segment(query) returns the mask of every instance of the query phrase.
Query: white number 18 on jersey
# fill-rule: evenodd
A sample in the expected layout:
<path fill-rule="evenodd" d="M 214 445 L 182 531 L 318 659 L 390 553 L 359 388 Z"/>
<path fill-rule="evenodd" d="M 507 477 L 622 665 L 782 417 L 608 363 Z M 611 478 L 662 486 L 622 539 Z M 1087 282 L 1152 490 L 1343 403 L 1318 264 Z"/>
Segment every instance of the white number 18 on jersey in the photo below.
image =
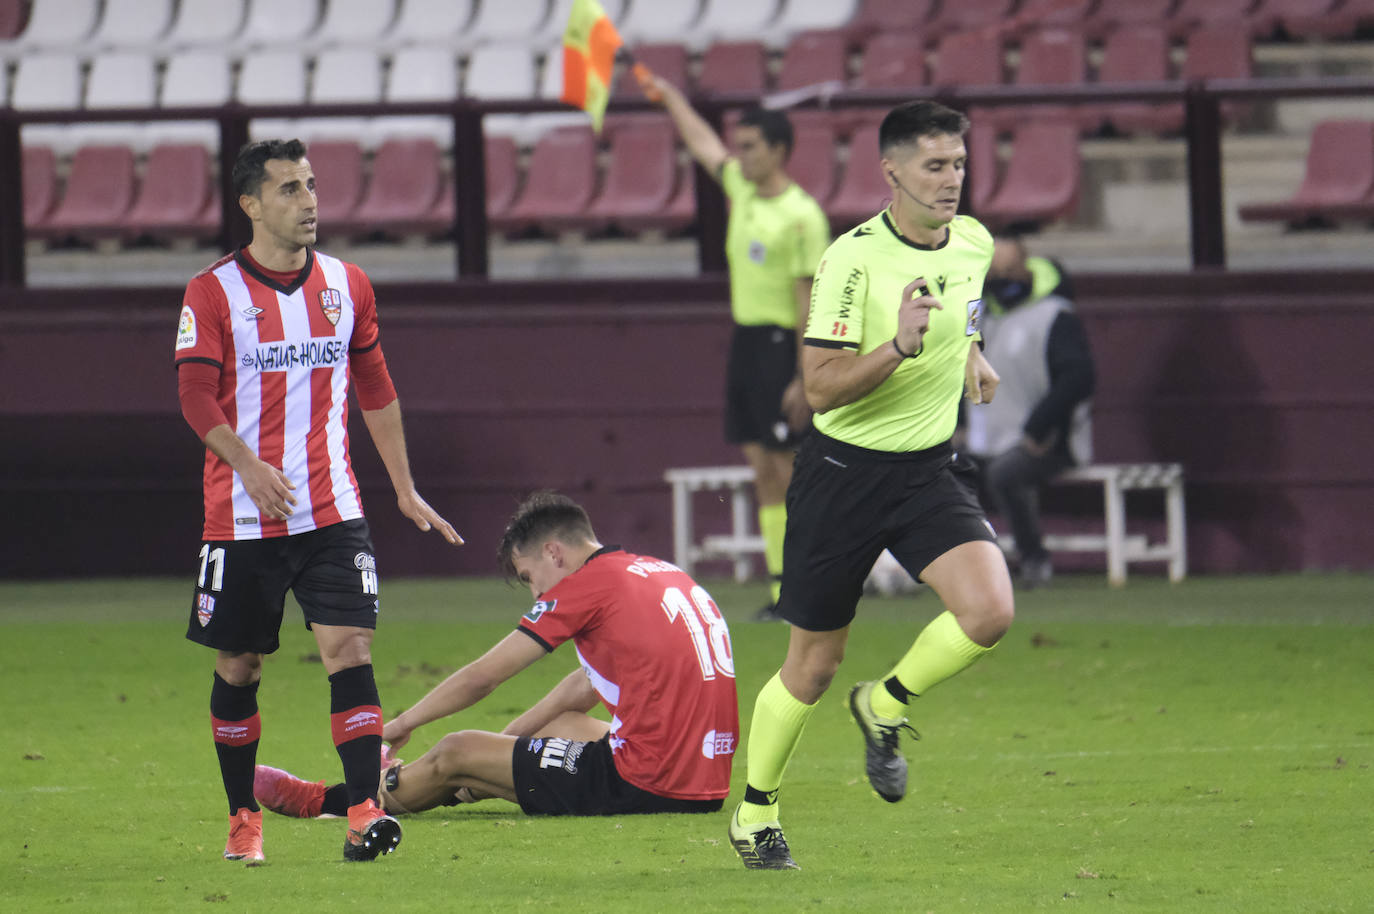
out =
<path fill-rule="evenodd" d="M 728 628 L 720 611 L 704 588 L 699 585 L 692 587 L 689 596 L 676 587 L 666 588 L 661 605 L 671 623 L 682 617 L 693 641 L 704 680 L 713 680 L 717 673 L 734 679 L 735 673 Z"/>

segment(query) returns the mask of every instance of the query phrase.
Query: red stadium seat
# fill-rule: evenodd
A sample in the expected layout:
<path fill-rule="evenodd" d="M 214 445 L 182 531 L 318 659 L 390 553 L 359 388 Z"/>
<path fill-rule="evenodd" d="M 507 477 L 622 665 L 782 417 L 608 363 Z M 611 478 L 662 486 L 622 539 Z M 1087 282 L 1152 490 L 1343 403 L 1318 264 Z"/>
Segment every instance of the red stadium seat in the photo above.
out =
<path fill-rule="evenodd" d="M 1085 30 L 1090 37 L 1099 38 L 1119 27 L 1140 25 L 1165 26 L 1169 20 L 1169 16 L 1178 0 L 1101 0 L 1085 21 Z"/>
<path fill-rule="evenodd" d="M 1189 33 L 1186 44 L 1186 53 L 1180 76 L 1187 81 L 1224 78 L 1248 78 L 1253 75 L 1252 46 L 1249 34 L 1241 23 L 1214 23 L 1198 27 Z M 1245 116 L 1253 107 L 1247 103 L 1222 101 L 1221 114 L 1225 121 L 1234 121 Z"/>
<path fill-rule="evenodd" d="M 155 147 L 148 156 L 144 179 L 134 204 L 122 222 L 122 234 L 128 240 L 148 236 L 166 240 L 188 237 L 206 240 L 217 232 L 219 217 L 215 213 L 215 225 L 207 227 L 203 220 L 207 202 L 210 198 L 212 181 L 210 157 L 206 149 L 198 144 L 169 143 Z"/>
<path fill-rule="evenodd" d="M 56 203 L 58 194 L 57 175 L 57 159 L 53 149 L 46 146 L 24 146 L 21 159 L 22 175 L 23 215 L 24 225 L 31 231 L 43 225 L 51 213 Z"/>
<path fill-rule="evenodd" d="M 1003 82 L 1003 49 L 1001 39 L 997 34 L 979 31 L 948 34 L 939 42 L 935 64 L 932 68 L 930 84 L 940 87 L 998 86 Z M 990 108 L 970 108 L 967 112 L 971 119 L 977 121 L 988 120 Z"/>
<path fill-rule="evenodd" d="M 91 145 L 79 149 L 73 158 L 64 193 L 56 209 L 44 224 L 34 227 L 36 237 L 53 238 L 75 237 L 84 240 L 118 236 L 120 226 L 133 201 L 135 185 L 134 153 L 129 147 L 120 145 Z"/>
<path fill-rule="evenodd" d="M 916 31 L 904 30 L 900 31 L 883 31 L 872 36 L 864 45 L 856 86 L 862 88 L 905 89 L 919 88 L 926 84 L 925 57 L 922 45 L 922 36 Z"/>
<path fill-rule="evenodd" d="M 603 189 L 588 209 L 588 227 L 603 230 L 614 224 L 620 227 L 622 218 L 633 225 L 636 217 L 657 213 L 667 205 L 675 189 L 677 166 L 675 129 L 666 119 L 653 118 L 619 127 L 612 138 L 608 165 Z"/>
<path fill-rule="evenodd" d="M 940 0 L 862 0 L 857 12 L 844 29 L 852 42 L 861 43 L 876 35 L 891 31 L 914 31 L 927 35 L 926 27 Z"/>
<path fill-rule="evenodd" d="M 1035 30 L 1050 27 L 1082 28 L 1096 7 L 1098 0 L 1022 0 L 1013 18 L 1014 27 L 1019 30 Z"/>
<path fill-rule="evenodd" d="M 967 158 L 966 181 L 966 199 L 975 215 L 981 214 L 982 208 L 993 198 L 1000 182 L 1001 170 L 998 150 L 999 136 L 996 128 L 988 124 L 974 123 L 965 136 Z"/>
<path fill-rule="evenodd" d="M 27 4 L 22 0 L 0 0 L 0 40 L 12 39 L 18 36 L 23 29 L 27 19 Z"/>
<path fill-rule="evenodd" d="M 1118 28 L 1109 35 L 1104 45 L 1097 80 L 1101 84 L 1162 81 L 1170 77 L 1170 42 L 1164 27 L 1157 25 L 1132 25 Z M 1087 105 L 1080 108 L 1080 121 L 1087 130 L 1097 129 L 1105 122 L 1120 133 L 1171 133 L 1182 129 L 1184 116 L 1182 103 L 1121 102 L 1102 105 Z"/>
<path fill-rule="evenodd" d="M 804 33 L 793 38 L 784 51 L 782 62 L 777 81 L 777 89 L 786 91 L 829 81 L 846 82 L 848 78 L 847 67 L 848 52 L 844 35 L 838 31 Z"/>
<path fill-rule="evenodd" d="M 1187 36 L 1197 27 L 1227 24 L 1245 23 L 1245 30 L 1249 33 L 1248 14 L 1256 6 L 1257 0 L 1181 0 L 1171 13 L 1167 25 L 1172 35 L 1179 37 Z"/>
<path fill-rule="evenodd" d="M 373 159 L 371 177 L 361 201 L 350 217 L 333 223 L 338 231 L 357 236 L 377 232 L 393 235 L 422 235 L 444 230 L 447 226 L 433 222 L 433 214 L 442 185 L 442 154 L 437 143 L 429 137 L 389 139 L 379 147 Z"/>
<path fill-rule="evenodd" d="M 984 31 L 990 35 L 1000 34 L 1014 25 L 1011 14 L 1018 0 L 958 0 L 941 3 L 938 13 L 926 28 L 929 33 L 942 35 L 951 32 L 960 32 L 973 30 Z"/>
<path fill-rule="evenodd" d="M 1374 0 L 1266 0 L 1258 13 L 1260 31 L 1256 34 L 1267 34 L 1275 30 L 1280 34 L 1298 38 L 1351 38 L 1363 26 L 1374 25 Z"/>
<path fill-rule="evenodd" d="M 711 44 L 703 55 L 697 87 L 702 92 L 761 92 L 767 89 L 767 56 L 763 43 L 755 41 L 724 41 Z"/>
<path fill-rule="evenodd" d="M 519 184 L 518 150 L 513 139 L 507 136 L 488 136 L 485 141 L 484 155 L 486 168 L 486 209 L 489 218 L 505 214 L 514 203 Z M 450 211 L 449 223 L 452 222 L 453 196 L 451 188 L 447 200 Z"/>
<path fill-rule="evenodd" d="M 1021 40 L 1020 62 L 1014 82 L 1019 86 L 1073 86 L 1085 83 L 1087 74 L 1087 56 L 1085 40 L 1079 30 L 1061 28 L 1045 28 L 1026 33 Z M 1009 127 L 1029 117 L 1065 120 L 1077 116 L 1071 107 L 1046 105 L 1017 105 L 991 109 L 994 123 Z"/>
<path fill-rule="evenodd" d="M 1241 206 L 1238 213 L 1245 221 L 1282 221 L 1294 223 L 1337 220 L 1344 218 L 1374 218 L 1374 121 L 1327 121 L 1318 124 L 1313 131 L 1308 152 L 1304 179 L 1296 193 L 1286 201 Z"/>
<path fill-rule="evenodd" d="M 617 222 L 622 230 L 633 233 L 648 232 L 676 233 L 687 229 L 696 219 L 696 168 L 689 159 L 677 167 L 676 190 L 666 205 L 660 211 L 652 213 L 646 212 L 619 215 Z"/>
<path fill-rule="evenodd" d="M 631 50 L 635 60 L 643 64 L 657 75 L 686 93 L 690 93 L 687 50 L 683 45 L 669 43 L 639 44 Z M 638 99 L 644 96 L 632 74 L 626 71 L 617 78 L 612 94 L 613 99 Z"/>
<path fill-rule="evenodd" d="M 1031 121 L 1018 128 L 1013 137 L 1010 158 L 995 195 L 978 211 L 979 218 L 994 229 L 1024 224 L 1043 224 L 1071 215 L 1077 208 L 1081 171 L 1081 163 L 1076 125 L 1070 122 Z"/>
<path fill-rule="evenodd" d="M 590 127 L 556 128 L 540 138 L 531 156 L 523 190 L 508 212 L 491 220 L 494 227 L 502 231 L 521 231 L 536 227 L 553 232 L 584 227 L 588 224 L 586 213 L 596 188 L 596 142 Z"/>
<path fill-rule="evenodd" d="M 332 236 L 336 224 L 345 225 L 350 221 L 362 197 L 364 177 L 362 150 L 357 143 L 344 140 L 315 141 L 309 145 L 307 157 L 316 179 L 319 232 L 324 237 Z"/>
<path fill-rule="evenodd" d="M 794 147 L 787 164 L 788 174 L 824 208 L 835 191 L 836 183 L 836 163 L 835 158 L 836 136 L 832 127 L 818 123 L 797 126 L 794 131 Z"/>
<path fill-rule="evenodd" d="M 882 177 L 878 140 L 879 127 L 875 122 L 857 128 L 851 138 L 846 166 L 836 191 L 824 207 L 835 231 L 843 232 L 875 215 L 891 200 L 891 190 Z"/>

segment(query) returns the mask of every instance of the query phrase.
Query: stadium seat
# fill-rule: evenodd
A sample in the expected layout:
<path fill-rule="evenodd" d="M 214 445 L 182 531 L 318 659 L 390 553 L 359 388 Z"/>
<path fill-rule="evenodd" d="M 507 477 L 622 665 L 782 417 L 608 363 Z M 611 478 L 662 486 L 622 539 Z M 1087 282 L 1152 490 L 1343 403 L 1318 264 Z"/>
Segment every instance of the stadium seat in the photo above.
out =
<path fill-rule="evenodd" d="M 843 33 L 832 31 L 813 31 L 797 35 L 786 45 L 777 79 L 777 88 L 781 91 L 796 89 L 815 84 L 833 81 L 846 82 L 848 78 L 847 67 L 848 51 Z"/>
<path fill-rule="evenodd" d="M 431 222 L 443 184 L 442 154 L 437 144 L 426 138 L 387 140 L 378 149 L 372 161 L 371 176 L 361 202 L 348 219 L 334 221 L 332 225 L 338 232 L 358 237 L 378 233 L 403 236 L 431 234 L 448 226 Z"/>
<path fill-rule="evenodd" d="M 486 207 L 488 218 L 504 215 L 514 203 L 519 186 L 519 152 L 514 141 L 508 137 L 487 137 L 484 144 L 486 173 Z M 449 194 L 449 208 L 452 209 L 452 189 Z"/>
<path fill-rule="evenodd" d="M 965 137 L 967 162 L 965 198 L 976 217 L 996 193 L 1001 177 L 1001 167 L 998 149 L 999 137 L 997 129 L 987 123 L 973 123 Z"/>
<path fill-rule="evenodd" d="M 523 44 L 527 49 L 535 47 L 534 39 L 548 18 L 548 0 L 500 0 L 496 2 L 484 0 L 477 3 L 475 15 L 457 39 L 461 47 L 470 48 L 490 42 Z"/>
<path fill-rule="evenodd" d="M 1003 50 L 1001 40 L 996 33 L 985 31 L 968 31 L 948 34 L 940 40 L 931 74 L 930 84 L 943 87 L 997 86 L 1003 82 Z M 989 118 L 992 108 L 968 108 L 967 113 L 971 119 L 979 121 Z"/>
<path fill-rule="evenodd" d="M 79 60 L 73 54 L 61 52 L 37 52 L 27 54 L 21 59 L 15 72 L 10 105 L 16 109 L 73 109 L 81 107 L 81 69 Z"/>
<path fill-rule="evenodd" d="M 197 48 L 176 52 L 166 60 L 160 103 L 163 107 L 218 106 L 231 100 L 232 72 L 230 60 L 224 52 L 206 48 Z"/>
<path fill-rule="evenodd" d="M 1023 0 L 1016 9 L 1013 26 L 1018 30 L 1035 30 L 1052 27 L 1081 29 L 1098 4 L 1098 0 Z"/>
<path fill-rule="evenodd" d="M 17 37 L 22 31 L 26 23 L 28 10 L 26 0 L 0 0 L 0 41 L 8 41 Z"/>
<path fill-rule="evenodd" d="M 621 125 L 612 137 L 608 164 L 602 189 L 586 212 L 588 227 L 594 230 L 604 230 L 613 224 L 622 228 L 622 218 L 634 224 L 635 217 L 656 214 L 667 205 L 674 191 L 677 167 L 676 134 L 671 123 L 660 118 L 641 118 L 638 122 Z"/>
<path fill-rule="evenodd" d="M 872 123 L 858 127 L 851 136 L 846 164 L 836 190 L 824 207 L 834 230 L 843 232 L 875 215 L 890 199 L 890 189 L 882 177 L 878 139 L 878 124 Z"/>
<path fill-rule="evenodd" d="M 475 49 L 469 59 L 463 91 L 465 97 L 493 100 L 512 99 L 531 99 L 536 97 L 536 77 L 533 57 L 529 48 L 522 44 L 487 44 Z M 484 117 L 484 129 L 489 135 L 519 135 L 523 121 L 521 115 L 503 114 L 489 114 Z"/>
<path fill-rule="evenodd" d="M 691 93 L 688 75 L 688 55 L 685 46 L 677 43 L 645 43 L 635 45 L 631 52 L 636 61 L 641 62 L 657 75 L 686 93 Z M 616 78 L 612 91 L 612 99 L 639 99 L 644 96 L 630 72 L 622 72 Z"/>
<path fill-rule="evenodd" d="M 74 237 L 84 241 L 119 235 L 120 225 L 133 200 L 135 178 L 134 153 L 129 147 L 120 145 L 83 146 L 74 155 L 60 202 L 45 223 L 35 227 L 34 233 L 37 237 L 55 239 Z"/>
<path fill-rule="evenodd" d="M 400 11 L 387 37 L 389 43 L 399 45 L 420 43 L 449 45 L 455 43 L 471 19 L 477 0 L 401 0 Z"/>
<path fill-rule="evenodd" d="M 1248 32 L 1248 14 L 1258 0 L 1179 0 L 1178 4 L 1170 13 L 1166 26 L 1175 38 L 1187 37 L 1197 27 L 1244 23 Z"/>
<path fill-rule="evenodd" d="M 427 102 L 452 100 L 458 96 L 458 65 L 453 53 L 448 48 L 433 46 L 411 46 L 398 49 L 393 56 L 383 97 L 386 102 Z M 372 130 L 384 137 L 424 136 L 432 139 L 445 149 L 450 148 L 453 142 L 452 119 L 445 116 L 402 115 L 375 119 Z"/>
<path fill-rule="evenodd" d="M 501 231 L 518 232 L 537 227 L 553 233 L 586 225 L 586 211 L 593 197 L 596 184 L 596 142 L 590 127 L 564 127 L 545 134 L 534 147 L 526 174 L 523 190 L 508 212 L 491 220 L 494 227 Z"/>
<path fill-rule="evenodd" d="M 347 225 L 357 208 L 363 194 L 364 172 L 362 150 L 357 143 L 344 140 L 328 140 L 309 143 L 307 157 L 316 179 L 320 236 L 331 237 L 334 233 L 333 224 Z"/>
<path fill-rule="evenodd" d="M 1224 78 L 1246 79 L 1253 75 L 1252 46 L 1248 31 L 1238 23 L 1217 23 L 1194 28 L 1188 35 L 1180 77 L 1187 81 Z M 1245 116 L 1254 106 L 1242 102 L 1222 101 L 1221 112 L 1224 121 L 1233 122 Z"/>
<path fill-rule="evenodd" d="M 696 168 L 690 160 L 684 160 L 677 167 L 677 175 L 674 184 L 676 189 L 666 205 L 657 212 L 647 212 L 620 215 L 617 221 L 622 230 L 631 233 L 649 232 L 676 233 L 686 230 L 696 219 Z"/>
<path fill-rule="evenodd" d="M 91 61 L 85 103 L 87 108 L 145 108 L 155 106 L 157 88 L 156 63 L 147 51 L 112 51 L 98 55 Z"/>
<path fill-rule="evenodd" d="M 1085 32 L 1092 38 L 1100 38 L 1119 27 L 1142 25 L 1163 27 L 1167 22 L 1171 11 L 1179 0 L 1099 0 L 1098 4 L 1085 21 Z"/>
<path fill-rule="evenodd" d="M 219 48 L 234 41 L 245 24 L 246 14 L 246 0 L 180 0 L 176 17 L 163 42 L 165 47 L 179 48 L 187 46 L 199 46 L 209 48 Z"/>
<path fill-rule="evenodd" d="M 323 50 L 316 56 L 309 100 L 314 104 L 361 102 L 380 102 L 382 98 L 382 65 L 375 50 L 363 47 L 342 47 Z"/>
<path fill-rule="evenodd" d="M 1325 12 L 1303 12 L 1300 7 L 1320 5 L 1319 0 L 1309 4 L 1298 2 L 1268 3 L 1266 7 L 1280 6 L 1284 8 L 1279 17 L 1282 32 L 1297 38 L 1352 38 L 1361 29 L 1374 28 L 1374 0 L 1335 0 L 1334 6 Z"/>
<path fill-rule="evenodd" d="M 791 35 L 815 30 L 830 30 L 846 28 L 854 19 L 860 5 L 859 0 L 784 0 L 784 5 L 774 24 L 774 30 L 781 29 Z"/>
<path fill-rule="evenodd" d="M 653 2 L 631 2 L 617 29 L 626 43 L 658 43 L 672 41 L 681 41 L 690 33 L 700 14 L 700 0 L 653 0 Z"/>
<path fill-rule="evenodd" d="M 698 90 L 702 92 L 761 92 L 767 89 L 767 54 L 763 44 L 757 41 L 723 41 L 712 44 L 703 55 L 697 83 Z"/>
<path fill-rule="evenodd" d="M 148 236 L 164 240 L 186 237 L 206 240 L 218 231 L 218 214 L 213 225 L 204 221 L 206 205 L 211 193 L 212 179 L 209 154 L 206 148 L 197 144 L 168 144 L 154 147 L 147 158 L 143 181 L 133 204 L 121 223 L 121 234 L 127 240 Z"/>
<path fill-rule="evenodd" d="M 876 35 L 886 32 L 915 32 L 920 34 L 927 43 L 934 37 L 929 31 L 931 17 L 939 4 L 939 0 L 861 0 L 857 10 L 844 29 L 853 43 L 860 44 Z"/>
<path fill-rule="evenodd" d="M 571 8 L 575 0 L 551 0 L 549 12 L 542 25 L 533 35 L 530 41 L 532 47 L 546 49 L 562 43 L 562 37 L 567 25 Z M 628 0 L 600 0 L 600 5 L 608 18 L 617 25 L 622 21 Z"/>
<path fill-rule="evenodd" d="M 22 170 L 23 218 L 25 227 L 32 230 L 45 224 L 57 201 L 57 156 L 51 147 L 24 145 L 22 151 L 21 166 Z"/>
<path fill-rule="evenodd" d="M 857 88 L 908 89 L 918 88 L 926 85 L 925 57 L 920 32 L 908 30 L 878 31 L 864 43 L 860 66 L 855 82 Z"/>
<path fill-rule="evenodd" d="M 235 99 L 247 105 L 305 104 L 306 98 L 306 62 L 298 49 L 271 48 L 251 51 L 241 61 Z"/>
<path fill-rule="evenodd" d="M 1087 76 L 1087 54 L 1085 40 L 1080 30 L 1054 27 L 1029 31 L 1023 34 L 1020 44 L 1020 60 L 1014 81 L 1017 86 L 1074 86 L 1084 84 Z M 1064 106 L 1035 104 L 998 107 L 991 110 L 994 122 L 1009 128 L 1026 117 L 1047 118 L 1061 120 L 1077 117 L 1073 108 Z"/>
<path fill-rule="evenodd" d="M 1240 217 L 1246 221 L 1282 221 L 1292 223 L 1335 221 L 1348 217 L 1360 218 L 1362 210 L 1369 212 L 1363 218 L 1374 218 L 1374 121 L 1325 121 L 1316 125 L 1312 133 L 1302 184 L 1291 198 L 1278 202 L 1244 205 L 1239 208 Z"/>
<path fill-rule="evenodd" d="M 1170 42 L 1163 26 L 1138 24 L 1119 27 L 1109 34 L 1104 44 L 1098 74 L 1100 84 L 1164 81 L 1170 77 Z M 1182 103 L 1120 102 L 1080 106 L 1078 117 L 1084 129 L 1092 131 L 1106 124 L 1122 134 L 1148 133 L 1158 134 L 1175 132 L 1182 128 L 1184 115 Z"/>
<path fill-rule="evenodd" d="M 248 9 L 243 28 L 237 39 L 238 45 L 252 47 L 256 46 L 289 45 L 300 49 L 302 45 L 308 43 L 319 19 L 321 4 L 316 0 L 248 0 Z"/>
<path fill-rule="evenodd" d="M 175 0 L 104 0 L 103 11 L 98 26 L 85 43 L 91 48 L 117 48 L 150 50 L 159 45 L 161 40 L 168 31 L 174 16 Z"/>
<path fill-rule="evenodd" d="M 311 34 L 311 41 L 319 45 L 334 45 L 375 46 L 378 42 L 385 41 L 388 30 L 395 21 L 397 12 L 397 0 L 329 0 L 325 5 L 323 18 Z"/>
<path fill-rule="evenodd" d="M 994 229 L 1027 224 L 1040 225 L 1069 216 L 1076 209 L 1081 175 L 1081 162 L 1076 124 L 1069 122 L 1031 121 L 1017 128 L 1013 135 L 1010 158 L 993 197 L 985 203 L 978 213 L 980 219 Z"/>
<path fill-rule="evenodd" d="M 25 56 L 37 49 L 62 49 L 71 51 L 94 33 L 99 20 L 100 0 L 33 0 L 29 10 L 27 24 L 7 53 L 12 50 L 22 52 Z"/>
<path fill-rule="evenodd" d="M 926 27 L 925 31 L 933 35 L 943 35 L 947 33 L 980 30 L 991 36 L 999 35 L 1010 27 L 1012 21 L 1011 14 L 1017 0 L 959 0 L 953 3 L 945 2 L 940 4 L 937 14 Z"/>
<path fill-rule="evenodd" d="M 777 14 L 777 2 L 741 2 L 737 0 L 703 0 L 701 14 L 685 40 L 690 44 L 703 45 L 713 43 L 758 40 L 767 32 Z"/>
<path fill-rule="evenodd" d="M 814 122 L 796 126 L 794 130 L 794 147 L 786 166 L 788 174 L 824 209 L 836 189 L 836 131 L 828 125 Z"/>

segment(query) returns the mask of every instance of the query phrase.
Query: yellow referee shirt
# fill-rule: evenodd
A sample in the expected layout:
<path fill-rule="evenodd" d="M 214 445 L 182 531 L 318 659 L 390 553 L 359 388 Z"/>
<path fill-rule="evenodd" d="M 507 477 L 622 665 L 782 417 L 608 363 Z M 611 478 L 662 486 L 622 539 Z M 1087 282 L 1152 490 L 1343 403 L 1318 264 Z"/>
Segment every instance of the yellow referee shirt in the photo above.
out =
<path fill-rule="evenodd" d="M 731 205 L 725 247 L 729 268 L 733 322 L 746 326 L 773 325 L 794 329 L 797 323 L 796 280 L 813 276 L 830 237 L 827 218 L 815 200 L 794 182 L 775 197 L 759 197 L 756 185 L 743 177 L 738 160 L 730 158 L 722 166 L 721 185 Z"/>
<path fill-rule="evenodd" d="M 901 236 L 885 210 L 836 240 L 829 246 L 815 274 L 805 345 L 856 350 L 860 355 L 889 344 L 897 330 L 897 315 L 904 287 L 917 277 L 925 277 L 930 293 L 941 302 L 943 310 L 932 310 L 920 355 L 903 362 L 882 384 L 857 401 L 815 416 L 814 425 L 823 434 L 863 448 L 892 452 L 918 451 L 946 442 L 955 430 L 970 343 L 979 340 L 983 282 L 991 261 L 993 240 L 985 227 L 970 217 L 958 216 L 950 223 L 945 243 L 933 248 L 919 245 Z"/>

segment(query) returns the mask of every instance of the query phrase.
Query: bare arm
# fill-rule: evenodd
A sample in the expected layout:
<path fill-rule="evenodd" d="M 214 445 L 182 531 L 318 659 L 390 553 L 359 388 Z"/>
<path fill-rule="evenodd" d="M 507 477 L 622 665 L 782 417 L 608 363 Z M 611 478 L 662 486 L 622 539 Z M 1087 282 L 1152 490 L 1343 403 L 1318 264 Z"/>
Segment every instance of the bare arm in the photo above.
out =
<path fill-rule="evenodd" d="M 803 375 L 807 401 L 815 411 L 821 413 L 855 402 L 870 393 L 891 375 L 906 357 L 919 353 L 924 335 L 929 325 L 929 311 L 943 308 L 938 301 L 926 293 L 924 279 L 916 278 L 904 288 L 898 314 L 898 331 L 891 344 L 880 346 L 862 356 L 852 350 L 805 346 L 803 352 Z"/>
<path fill-rule="evenodd" d="M 204 438 L 204 443 L 211 451 L 227 463 L 242 480 L 246 491 L 261 513 L 273 519 L 284 519 L 292 514 L 291 506 L 298 500 L 291 493 L 296 487 L 281 470 L 266 463 L 225 423 L 209 429 Z"/>
<path fill-rule="evenodd" d="M 585 713 L 598 705 L 599 697 L 584 671 L 580 667 L 571 672 L 551 690 L 546 696 L 504 728 L 503 733 L 520 737 L 531 737 L 563 713 L 571 711 Z"/>
<path fill-rule="evenodd" d="M 398 749 L 407 742 L 414 729 L 467 708 L 489 695 L 500 684 L 547 654 L 544 648 L 524 633 L 516 630 L 505 637 L 482 656 L 452 674 L 413 706 L 385 724 L 382 738 Z"/>
<path fill-rule="evenodd" d="M 719 181 L 720 170 L 729 154 L 725 145 L 710 124 L 695 111 L 680 90 L 668 82 L 653 74 L 648 74 L 639 80 L 648 98 L 660 102 L 671 118 L 689 152 L 708 174 Z"/>
<path fill-rule="evenodd" d="M 807 401 L 802 377 L 805 353 L 804 339 L 810 311 L 810 293 L 812 282 L 811 276 L 797 279 L 794 292 L 797 312 L 795 334 L 797 350 L 797 375 L 785 388 L 782 399 L 782 413 L 794 431 L 801 431 L 810 423 L 811 409 Z"/>
<path fill-rule="evenodd" d="M 399 509 L 423 531 L 437 529 L 450 544 L 461 545 L 463 541 L 451 524 L 429 506 L 416 490 L 409 466 L 399 401 L 393 399 L 389 404 L 377 410 L 362 410 L 362 416 L 386 468 L 397 495 Z"/>

